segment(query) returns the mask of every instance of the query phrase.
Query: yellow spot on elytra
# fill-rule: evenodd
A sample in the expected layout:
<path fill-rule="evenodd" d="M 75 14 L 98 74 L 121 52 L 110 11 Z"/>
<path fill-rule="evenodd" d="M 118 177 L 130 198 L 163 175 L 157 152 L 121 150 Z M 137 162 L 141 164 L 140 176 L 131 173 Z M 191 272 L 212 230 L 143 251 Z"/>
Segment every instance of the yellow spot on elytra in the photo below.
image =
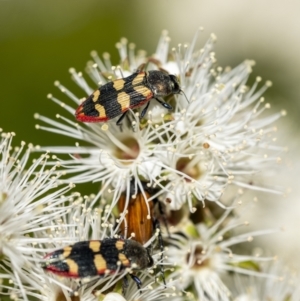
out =
<path fill-rule="evenodd" d="M 116 243 L 115 247 L 116 245 L 116 247 L 119 251 L 123 250 L 125 242 L 121 240 L 118 240 Z"/>
<path fill-rule="evenodd" d="M 100 117 L 104 117 L 106 116 L 105 109 L 103 106 L 97 103 L 95 106 L 95 108 L 98 112 Z"/>
<path fill-rule="evenodd" d="M 146 87 L 146 86 L 141 85 L 139 86 L 134 87 L 134 90 L 140 94 L 142 94 L 145 98 L 149 99 L 152 98 L 153 94 L 151 90 Z"/>
<path fill-rule="evenodd" d="M 127 93 L 123 92 L 119 93 L 118 94 L 117 101 L 121 106 L 122 111 L 126 111 L 129 108 L 130 104 L 130 97 Z"/>
<path fill-rule="evenodd" d="M 79 269 L 77 264 L 74 260 L 70 259 L 66 259 L 65 261 L 69 268 L 69 273 L 70 275 L 74 275 L 74 276 L 78 275 L 78 271 Z"/>
<path fill-rule="evenodd" d="M 96 90 L 97 91 L 94 91 L 92 99 L 94 103 L 95 102 L 98 100 L 100 94 L 100 90 Z"/>
<path fill-rule="evenodd" d="M 99 252 L 100 252 L 100 248 L 101 244 L 100 241 L 96 241 L 96 240 L 94 241 L 90 241 L 89 246 L 90 249 L 92 249 L 92 251 L 96 253 Z"/>
<path fill-rule="evenodd" d="M 114 81 L 113 82 L 113 87 L 118 91 L 123 89 L 124 87 L 125 81 L 122 79 L 118 79 Z"/>
<path fill-rule="evenodd" d="M 103 255 L 98 254 L 94 256 L 94 262 L 96 269 L 98 273 L 98 274 L 105 273 L 103 272 L 107 269 L 106 262 L 102 256 Z"/>
<path fill-rule="evenodd" d="M 132 82 L 133 87 L 134 86 L 139 85 L 143 82 L 144 78 L 146 75 L 147 74 L 143 72 L 143 73 L 138 74 L 134 79 Z"/>
<path fill-rule="evenodd" d="M 122 264 L 122 265 L 127 267 L 130 266 L 130 263 L 128 259 L 124 254 L 120 253 L 119 253 L 118 257 Z"/>
<path fill-rule="evenodd" d="M 64 258 L 67 258 L 70 254 L 72 250 L 72 247 L 70 246 L 68 246 L 63 249 L 64 251 L 62 255 Z"/>

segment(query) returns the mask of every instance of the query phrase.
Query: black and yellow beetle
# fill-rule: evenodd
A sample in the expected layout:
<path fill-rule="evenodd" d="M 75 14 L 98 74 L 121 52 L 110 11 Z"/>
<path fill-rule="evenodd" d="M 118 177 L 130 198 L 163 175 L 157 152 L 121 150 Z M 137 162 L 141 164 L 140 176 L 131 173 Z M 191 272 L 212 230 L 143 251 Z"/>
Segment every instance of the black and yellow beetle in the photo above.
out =
<path fill-rule="evenodd" d="M 154 262 L 148 251 L 141 244 L 136 241 L 118 238 L 105 238 L 107 239 L 99 240 L 81 241 L 76 243 L 54 251 L 45 256 L 41 267 L 48 272 L 64 277 L 71 278 L 81 278 L 97 276 L 102 277 L 109 274 L 114 274 L 124 272 L 126 269 L 134 271 L 145 269 L 151 267 Z M 138 277 L 131 273 L 130 274 L 131 278 L 134 280 L 139 288 L 142 284 Z"/>
<path fill-rule="evenodd" d="M 176 76 L 158 70 L 144 71 L 140 68 L 134 73 L 127 77 L 118 79 L 107 83 L 96 90 L 80 104 L 76 111 L 75 115 L 77 120 L 83 122 L 104 122 L 121 115 L 116 124 L 119 125 L 129 109 L 135 109 L 147 103 L 140 116 L 144 117 L 149 106 L 150 100 L 154 98 L 164 107 L 169 110 L 172 110 L 172 106 L 159 98 L 173 94 L 178 94 L 182 91 Z"/>

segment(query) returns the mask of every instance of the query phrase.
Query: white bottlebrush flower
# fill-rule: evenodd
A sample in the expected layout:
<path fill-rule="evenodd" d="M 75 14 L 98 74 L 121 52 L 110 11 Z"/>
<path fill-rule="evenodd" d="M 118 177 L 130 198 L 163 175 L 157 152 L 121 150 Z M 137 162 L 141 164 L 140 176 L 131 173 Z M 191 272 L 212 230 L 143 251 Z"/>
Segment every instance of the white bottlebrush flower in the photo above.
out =
<path fill-rule="evenodd" d="M 261 278 L 259 277 L 236 275 L 233 280 L 232 289 L 232 294 L 234 297 L 234 301 L 282 301 L 286 300 L 293 301 L 300 300 L 299 275 L 278 261 L 271 264 L 265 264 L 261 266 L 263 272 L 269 274 L 270 277 Z"/>
<path fill-rule="evenodd" d="M 132 74 L 140 63 L 148 63 L 147 70 L 162 68 L 178 77 L 183 93 L 170 99 L 173 109 L 169 113 L 153 100 L 147 113 L 140 123 L 138 117 L 129 114 L 133 120 L 130 126 L 123 126 L 123 133 L 116 125 L 116 118 L 105 123 L 93 124 L 76 123 L 74 116 L 75 110 L 82 100 L 56 81 L 59 89 L 75 102 L 75 106 L 69 106 L 49 94 L 49 98 L 67 110 L 71 117 L 57 116 L 58 122 L 36 113 L 35 117 L 49 126 L 37 125 L 38 128 L 75 138 L 75 147 L 43 147 L 59 154 L 72 154 L 70 159 L 61 160 L 61 164 L 66 167 L 71 180 L 76 183 L 95 181 L 102 183 L 99 196 L 108 188 L 113 189 L 113 205 L 117 202 L 121 191 L 128 187 L 132 177 L 145 179 L 151 183 L 157 185 L 169 200 L 172 209 L 178 209 L 187 201 L 191 210 L 195 201 L 218 201 L 229 184 L 268 191 L 275 190 L 262 188 L 253 180 L 253 176 L 264 168 L 279 161 L 280 148 L 273 147 L 274 133 L 273 122 L 285 113 L 264 116 L 265 110 L 271 106 L 264 103 L 263 93 L 270 84 L 270 81 L 258 89 L 259 77 L 251 88 L 246 85 L 254 62 L 247 61 L 233 69 L 217 67 L 213 46 L 216 38 L 213 34 L 202 50 L 195 50 L 197 35 L 190 45 L 180 45 L 170 53 L 169 48 L 170 39 L 164 31 L 154 55 L 148 59 L 144 54 L 134 55 L 134 45 L 127 45 L 125 38 L 117 45 L 121 59 L 120 66 L 112 67 L 109 56 L 105 53 L 103 62 L 95 52 L 91 52 L 94 62 L 88 62 L 87 71 L 94 82 L 93 89 L 83 77 L 81 73 L 71 69 L 72 78 L 84 91 L 85 96 L 91 95 L 97 85 Z M 88 147 L 80 144 L 89 143 Z"/>
<path fill-rule="evenodd" d="M 108 130 L 106 124 L 102 125 L 103 131 L 99 124 L 93 124 L 86 128 L 81 124 L 76 124 L 76 138 L 94 145 L 94 147 L 81 146 L 78 144 L 74 147 L 47 147 L 51 152 L 72 154 L 71 159 L 61 160 L 60 164 L 66 168 L 65 173 L 69 174 L 74 174 L 71 178 L 74 183 L 99 182 L 103 185 L 98 197 L 113 186 L 111 197 L 113 205 L 118 201 L 121 192 L 126 189 L 130 190 L 130 183 L 132 178 L 136 179 L 140 176 L 152 183 L 161 174 L 161 168 L 157 157 L 153 155 L 155 153 L 156 133 L 152 131 L 150 127 L 148 129 L 132 131 L 131 129 L 123 133 L 115 124 L 111 124 Z M 68 126 L 64 131 L 65 135 L 68 131 L 74 131 L 74 127 Z M 39 118 L 52 124 L 52 121 L 40 116 Z M 139 187 L 143 190 L 141 182 L 139 180 Z"/>
<path fill-rule="evenodd" d="M 128 287 L 125 291 L 124 297 L 126 301 L 133 301 L 137 300 L 142 301 L 151 301 L 174 300 L 178 300 L 175 298 L 181 298 L 185 294 L 180 291 L 178 291 L 176 287 L 176 283 L 174 279 L 170 278 L 165 279 L 166 283 L 165 285 L 163 282 L 159 282 L 152 276 L 151 278 L 148 274 L 144 273 L 140 278 L 143 284 L 143 288 L 139 291 L 135 288 L 134 283 L 130 283 Z"/>
<path fill-rule="evenodd" d="M 100 240 L 109 237 L 118 237 L 118 228 L 110 211 L 110 206 L 103 201 L 98 205 L 93 208 L 88 205 L 92 202 L 94 196 L 88 197 L 74 196 L 68 200 L 71 202 L 70 207 L 58 206 L 65 211 L 65 215 L 55 217 L 51 220 L 45 220 L 42 224 L 40 230 L 34 233 L 34 237 L 38 240 L 38 244 L 31 248 L 31 265 L 23 267 L 21 272 L 17 275 L 11 271 L 13 268 L 11 262 L 0 263 L 0 270 L 7 270 L 6 279 L 7 277 L 12 285 L 6 286 L 0 284 L 0 289 L 6 290 L 7 294 L 16 296 L 25 300 L 30 300 L 33 296 L 39 300 L 74 300 L 71 296 L 75 291 L 75 295 L 80 300 L 98 300 L 98 296 L 109 290 L 113 289 L 118 281 L 122 281 L 129 270 L 125 270 L 119 273 L 109 274 L 104 277 L 97 276 L 92 278 L 86 278 L 80 279 L 83 284 L 78 290 L 78 279 L 73 280 L 67 277 L 60 277 L 53 274 L 42 269 L 43 258 L 48 253 L 72 244 L 79 241 L 96 240 Z M 159 256 L 154 256 L 154 262 L 158 261 Z M 137 290 L 136 283 L 130 280 L 129 281 L 134 283 L 135 290 Z M 145 270 L 142 275 L 148 275 L 147 270 Z"/>
<path fill-rule="evenodd" d="M 69 207 L 61 206 L 60 207 L 65 210 L 65 214 L 52 219 L 53 220 L 45 220 L 44 224 L 45 230 L 42 229 L 35 233 L 36 237 L 44 237 L 43 245 L 39 248 L 35 247 L 35 251 L 44 252 L 60 248 L 79 241 L 94 240 L 101 240 L 108 237 L 113 237 L 117 235 L 119 230 L 116 226 L 114 217 L 111 214 L 110 207 L 103 199 L 97 206 L 91 207 L 90 205 L 93 201 L 94 195 L 81 197 L 78 193 L 69 198 L 70 203 Z"/>
<path fill-rule="evenodd" d="M 51 222 L 52 230 L 51 232 L 42 231 L 38 234 L 46 239 L 41 249 L 35 249 L 40 253 L 50 252 L 64 247 L 80 241 L 99 240 L 110 237 L 117 237 L 118 229 L 115 225 L 115 221 L 110 211 L 110 206 L 103 201 L 97 206 L 93 208 L 89 206 L 95 196 L 85 197 L 84 198 L 79 196 L 72 201 L 71 209 L 63 216 Z M 93 282 L 80 288 L 77 293 L 79 294 L 80 300 L 94 300 L 95 287 L 101 286 L 101 289 L 97 290 L 97 294 L 107 290 L 111 287 L 113 287 L 116 282 L 123 278 L 127 271 L 124 272 L 118 273 L 104 277 L 97 277 L 93 278 Z M 54 276 L 50 273 L 46 273 L 45 278 L 55 279 L 55 283 L 61 288 L 56 288 L 55 292 L 63 293 L 66 295 L 75 290 L 78 285 L 78 281 L 71 280 L 70 278 L 63 278 Z M 88 278 L 83 280 L 83 283 L 91 281 Z M 52 292 L 46 291 L 46 296 Z"/>
<path fill-rule="evenodd" d="M 72 184 L 59 188 L 59 173 L 54 165 L 51 169 L 47 169 L 47 164 L 48 154 L 43 154 L 30 165 L 29 159 L 32 147 L 30 144 L 25 151 L 25 144 L 23 141 L 20 147 L 13 148 L 11 144 L 14 133 L 3 133 L 0 142 L 0 255 L 12 264 L 14 274 L 20 272 L 24 265 L 28 264 L 35 245 L 43 241 L 33 236 L 40 230 L 44 222 L 60 216 L 65 213 L 67 208 L 57 207 L 70 199 L 63 194 L 67 192 L 74 186 Z"/>
<path fill-rule="evenodd" d="M 117 293 L 108 293 L 103 299 L 103 301 L 126 301 L 126 300 L 121 294 Z"/>
<path fill-rule="evenodd" d="M 93 293 L 94 286 L 88 286 L 90 287 L 83 286 L 74 296 L 71 289 L 76 290 L 77 284 L 67 279 L 61 280 L 54 279 L 47 276 L 39 266 L 33 266 L 29 269 L 24 269 L 22 274 L 20 274 L 20 279 L 17 279 L 14 274 L 9 274 L 9 285 L 1 284 L 0 282 L 0 290 L 2 287 L 3 295 L 8 295 L 11 300 L 22 300 L 26 301 L 30 300 L 51 301 L 58 301 L 62 300 L 69 301 L 79 300 L 84 301 L 95 301 L 99 298 Z"/>
<path fill-rule="evenodd" d="M 166 261 L 174 263 L 174 270 L 168 277 L 178 279 L 174 286 L 193 293 L 198 296 L 198 300 L 208 301 L 227 301 L 231 300 L 231 292 L 223 280 L 231 276 L 228 272 L 233 272 L 242 274 L 259 276 L 263 277 L 267 275 L 259 272 L 252 267 L 258 267 L 257 263 L 261 261 L 270 261 L 274 258 L 266 258 L 248 255 L 239 255 L 232 252 L 231 247 L 241 243 L 248 243 L 252 241 L 254 236 L 266 234 L 274 231 L 261 230 L 260 231 L 242 234 L 234 234 L 233 232 L 236 228 L 247 225 L 247 222 L 242 222 L 236 217 L 229 216 L 233 209 L 227 209 L 218 221 L 208 228 L 204 223 L 193 225 L 187 222 L 185 227 L 181 224 L 180 232 L 172 234 L 171 238 L 168 239 L 169 245 L 166 252 Z M 248 262 L 248 268 L 242 266 Z"/>

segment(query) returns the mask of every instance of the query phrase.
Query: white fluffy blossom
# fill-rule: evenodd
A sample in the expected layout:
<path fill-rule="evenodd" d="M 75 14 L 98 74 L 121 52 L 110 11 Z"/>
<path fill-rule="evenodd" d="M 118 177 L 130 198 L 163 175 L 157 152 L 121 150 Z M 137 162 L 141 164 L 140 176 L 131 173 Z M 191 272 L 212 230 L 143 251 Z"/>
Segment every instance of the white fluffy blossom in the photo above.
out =
<path fill-rule="evenodd" d="M 37 128 L 74 139 L 74 145 L 60 146 L 25 147 L 25 142 L 18 148 L 11 148 L 12 134 L 3 134 L 0 143 L 0 292 L 14 300 L 87 301 L 199 300 L 208 301 L 297 300 L 300 292 L 287 290 L 285 286 L 277 286 L 277 299 L 259 284 L 268 285 L 279 279 L 270 271 L 261 270 L 262 262 L 273 262 L 274 257 L 263 257 L 256 253 L 239 251 L 238 244 L 249 246 L 254 237 L 274 232 L 272 229 L 241 233 L 238 229 L 249 224 L 238 217 L 233 207 L 240 203 L 241 194 L 248 189 L 279 193 L 279 188 L 260 183 L 260 179 L 269 176 L 280 159 L 282 148 L 276 146 L 276 129 L 274 122 L 286 112 L 268 114 L 269 105 L 263 95 L 272 82 L 263 83 L 259 76 L 249 85 L 249 78 L 255 62 L 248 60 L 233 68 L 218 66 L 214 49 L 216 37 L 212 34 L 202 49 L 197 49 L 199 31 L 190 44 L 181 44 L 172 49 L 167 32 L 163 32 L 154 54 L 149 57 L 143 52 L 135 52 L 135 46 L 122 39 L 117 45 L 121 62 L 114 67 L 107 52 L 102 58 L 94 51 L 86 69 L 89 79 L 71 67 L 70 72 L 73 80 L 83 91 L 78 97 L 58 81 L 54 84 L 64 95 L 63 102 L 51 94 L 47 97 L 61 107 L 63 111 L 56 115 L 56 120 L 37 114 Z M 124 233 L 127 239 L 135 239 L 134 231 L 143 230 L 145 218 L 150 219 L 153 225 L 144 230 L 153 235 L 144 246 L 154 259 L 154 266 L 134 273 L 141 281 L 141 289 L 129 278 L 130 269 L 94 278 L 72 279 L 47 272 L 45 254 L 80 241 L 119 237 Z M 166 96 L 164 100 L 173 107 L 168 111 L 155 100 L 151 100 L 147 113 L 140 119 L 144 106 L 129 111 L 121 126 L 116 125 L 117 118 L 100 123 L 80 123 L 75 120 L 75 109 L 99 86 L 134 73 L 144 63 L 145 71 L 160 70 L 176 76 L 181 88 L 180 94 Z M 96 183 L 89 197 L 78 193 L 65 195 L 74 184 Z M 127 237 L 127 229 L 120 231 L 128 212 L 135 228 Z M 144 201 L 148 214 L 138 219 L 142 206 L 133 207 L 134 201 Z M 249 280 L 240 291 L 232 289 L 235 278 L 242 283 L 247 276 Z M 32 151 L 47 152 L 31 163 L 29 159 Z M 232 206 L 225 208 L 233 194 L 237 199 Z M 118 202 L 125 198 L 125 209 L 118 209 Z"/>
<path fill-rule="evenodd" d="M 293 301 L 300 300 L 299 275 L 290 269 L 282 266 L 282 263 L 277 262 L 272 265 L 266 265 L 262 266 L 263 271 L 271 276 L 263 278 L 250 276 L 239 277 L 235 277 L 234 281 L 233 290 L 234 301 L 281 301 L 288 300 Z"/>
<path fill-rule="evenodd" d="M 232 247 L 242 243 L 248 243 L 252 241 L 255 236 L 262 235 L 274 232 L 273 230 L 263 230 L 240 234 L 235 233 L 236 229 L 243 226 L 247 226 L 248 222 L 242 221 L 237 217 L 229 216 L 233 214 L 232 209 L 227 209 L 219 219 L 210 226 L 208 226 L 203 222 L 193 225 L 190 221 L 186 220 L 177 227 L 178 231 L 172 234 L 168 241 L 169 245 L 166 252 L 166 257 L 168 261 L 174 264 L 174 271 L 170 274 L 170 278 L 177 279 L 175 287 L 192 292 L 198 297 L 198 300 L 209 301 L 227 301 L 231 300 L 231 292 L 223 280 L 231 278 L 229 272 L 264 277 L 268 274 L 259 273 L 258 263 L 273 260 L 273 258 L 261 257 L 254 255 L 240 255 L 233 252 Z"/>
<path fill-rule="evenodd" d="M 190 45 L 180 45 L 176 48 L 169 49 L 170 39 L 165 31 L 159 42 L 156 52 L 149 59 L 142 53 L 135 55 L 134 46 L 123 39 L 117 45 L 121 58 L 119 66 L 113 68 L 108 54 L 103 55 L 103 61 L 94 50 L 92 54 L 93 62 L 88 62 L 87 71 L 95 84 L 91 85 L 81 73 L 71 69 L 72 78 L 84 91 L 83 96 L 89 96 L 97 86 L 120 77 L 125 77 L 133 73 L 141 63 L 147 63 L 147 70 L 161 68 L 178 77 L 183 92 L 169 99 L 174 109 L 168 112 L 153 100 L 144 119 L 139 121 L 138 114 L 132 116 L 133 122 L 127 126 L 125 121 L 122 132 L 113 119 L 105 123 L 87 124 L 75 122 L 74 113 L 76 108 L 82 100 L 58 82 L 54 83 L 62 92 L 74 101 L 76 105 L 70 106 L 51 95 L 47 96 L 66 110 L 69 116 L 57 115 L 57 121 L 35 114 L 36 118 L 46 125 L 37 125 L 38 128 L 75 138 L 75 146 L 42 147 L 58 154 L 70 154 L 70 158 L 62 159 L 61 163 L 67 170 L 68 177 L 75 183 L 102 182 L 99 196 L 108 190 L 113 191 L 112 204 L 116 203 L 122 190 L 129 186 L 132 177 L 136 180 L 143 179 L 160 188 L 160 194 L 168 200 L 172 209 L 178 209 L 187 202 L 191 211 L 196 202 L 206 200 L 220 202 L 220 198 L 229 185 L 276 192 L 274 189 L 261 187 L 253 179 L 254 175 L 269 166 L 279 162 L 281 149 L 273 145 L 275 128 L 272 123 L 286 112 L 270 115 L 264 113 L 270 106 L 261 95 L 272 83 L 260 84 L 262 78 L 258 77 L 252 86 L 246 85 L 254 63 L 247 61 L 233 69 L 217 67 L 213 46 L 216 38 L 213 34 L 203 48 L 198 50 L 196 46 L 198 34 Z"/>
<path fill-rule="evenodd" d="M 23 268 L 30 265 L 32 260 L 31 255 L 37 244 L 42 243 L 45 239 L 35 237 L 35 233 L 39 232 L 43 228 L 44 232 L 51 227 L 44 227 L 44 222 L 62 216 L 67 208 L 60 207 L 70 198 L 63 195 L 72 188 L 72 184 L 66 186 L 60 187 L 59 178 L 60 174 L 56 170 L 56 165 L 47 170 L 47 165 L 48 154 L 43 154 L 31 164 L 29 160 L 32 147 L 30 144 L 26 151 L 24 141 L 19 148 L 11 145 L 14 133 L 2 133 L 2 137 L 0 141 L 0 256 L 4 264 L 10 265 L 17 281 L 20 281 L 20 275 Z"/>
<path fill-rule="evenodd" d="M 48 253 L 79 241 L 98 240 L 109 237 L 116 237 L 118 229 L 115 225 L 115 221 L 109 210 L 109 206 L 104 202 L 93 208 L 88 205 L 92 200 L 94 196 L 88 197 L 74 196 L 68 200 L 71 202 L 70 208 L 60 206 L 56 209 L 65 209 L 65 215 L 59 216 L 52 219 L 45 219 L 40 230 L 34 233 L 34 238 L 38 240 L 38 245 L 31 249 L 31 265 L 23 267 L 17 278 L 17 276 L 6 268 L 12 266 L 11 262 L 0 263 L 0 270 L 7 269 L 6 277 L 10 282 L 10 286 L 0 286 L 0 288 L 7 290 L 7 294 L 20 298 L 21 296 L 25 300 L 29 300 L 33 297 L 46 301 L 51 300 L 72 300 L 71 296 L 74 294 L 82 301 L 97 300 L 99 295 L 114 286 L 116 282 L 122 280 L 128 271 L 100 277 L 81 279 L 82 285 L 78 290 L 79 284 L 78 279 L 73 280 L 67 277 L 59 277 L 47 272 L 42 269 L 41 265 L 44 256 Z"/>

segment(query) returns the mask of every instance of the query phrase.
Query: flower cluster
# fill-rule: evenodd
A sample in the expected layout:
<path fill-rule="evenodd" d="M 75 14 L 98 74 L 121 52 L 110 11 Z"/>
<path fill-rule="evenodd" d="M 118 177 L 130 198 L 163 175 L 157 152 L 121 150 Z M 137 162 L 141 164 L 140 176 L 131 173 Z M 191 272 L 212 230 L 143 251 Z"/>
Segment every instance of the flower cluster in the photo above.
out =
<path fill-rule="evenodd" d="M 54 83 L 66 97 L 64 102 L 49 93 L 48 98 L 61 106 L 65 111 L 54 120 L 36 113 L 35 118 L 40 121 L 35 128 L 74 138 L 74 146 L 31 146 L 24 152 L 24 145 L 12 151 L 11 144 L 12 134 L 4 134 L 0 146 L 0 278 L 0 291 L 14 299 L 63 300 L 195 300 L 212 301 L 249 300 L 254 296 L 252 291 L 236 291 L 234 281 L 249 278 L 251 284 L 261 279 L 275 285 L 278 278 L 273 270 L 263 271 L 264 262 L 273 263 L 275 257 L 243 252 L 237 246 L 250 243 L 256 235 L 264 235 L 274 231 L 239 232 L 238 228 L 249 225 L 235 208 L 247 203 L 247 190 L 281 194 L 277 188 L 262 185 L 259 179 L 270 177 L 269 167 L 280 163 L 281 148 L 275 145 L 276 128 L 273 123 L 286 112 L 268 114 L 269 105 L 262 95 L 272 82 L 261 83 L 261 78 L 257 77 L 252 85 L 247 84 L 255 62 L 247 61 L 232 69 L 218 66 L 214 51 L 215 35 L 211 35 L 202 49 L 196 49 L 200 29 L 191 44 L 169 49 L 170 39 L 164 31 L 154 54 L 148 57 L 144 51 L 135 52 L 135 46 L 123 39 L 116 45 L 120 55 L 120 65 L 113 66 L 107 53 L 101 59 L 95 51 L 91 53 L 93 61 L 88 62 L 86 69 L 90 79 L 86 79 L 72 67 L 70 71 L 73 81 L 83 89 L 83 95 L 77 96 L 59 82 Z M 114 119 L 99 123 L 77 123 L 74 116 L 75 110 L 97 87 L 134 74 L 138 70 L 145 78 L 150 69 L 177 76 L 181 89 L 179 94 L 166 96 L 164 100 L 172 106 L 172 110 L 168 110 L 153 99 L 137 109 L 131 107 L 121 126 Z M 122 251 L 118 258 L 118 268 L 111 271 L 100 269 L 100 263 L 106 265 L 115 258 L 113 249 L 106 252 L 90 247 L 95 257 L 87 268 L 97 266 L 98 277 L 79 278 L 80 263 L 73 257 L 67 260 L 73 247 L 64 248 L 59 259 L 70 269 L 59 277 L 45 271 L 45 254 L 78 242 L 94 240 L 102 242 L 108 238 L 115 239 L 122 245 L 130 240 L 138 240 L 154 263 L 137 271 L 138 263 L 127 263 L 135 258 L 126 247 L 115 247 Z M 76 192 L 65 194 L 77 183 L 77 189 L 90 182 L 99 184 L 89 197 Z M 29 165 L 28 157 L 41 151 L 46 153 Z M 285 290 L 280 299 L 274 296 L 270 300 L 285 300 L 293 295 Z M 258 300 L 267 300 L 270 295 L 255 293 Z M 116 94 L 130 92 L 116 89 Z M 127 264 L 129 268 L 122 269 L 121 264 Z M 75 274 L 80 281 L 73 279 Z"/>

